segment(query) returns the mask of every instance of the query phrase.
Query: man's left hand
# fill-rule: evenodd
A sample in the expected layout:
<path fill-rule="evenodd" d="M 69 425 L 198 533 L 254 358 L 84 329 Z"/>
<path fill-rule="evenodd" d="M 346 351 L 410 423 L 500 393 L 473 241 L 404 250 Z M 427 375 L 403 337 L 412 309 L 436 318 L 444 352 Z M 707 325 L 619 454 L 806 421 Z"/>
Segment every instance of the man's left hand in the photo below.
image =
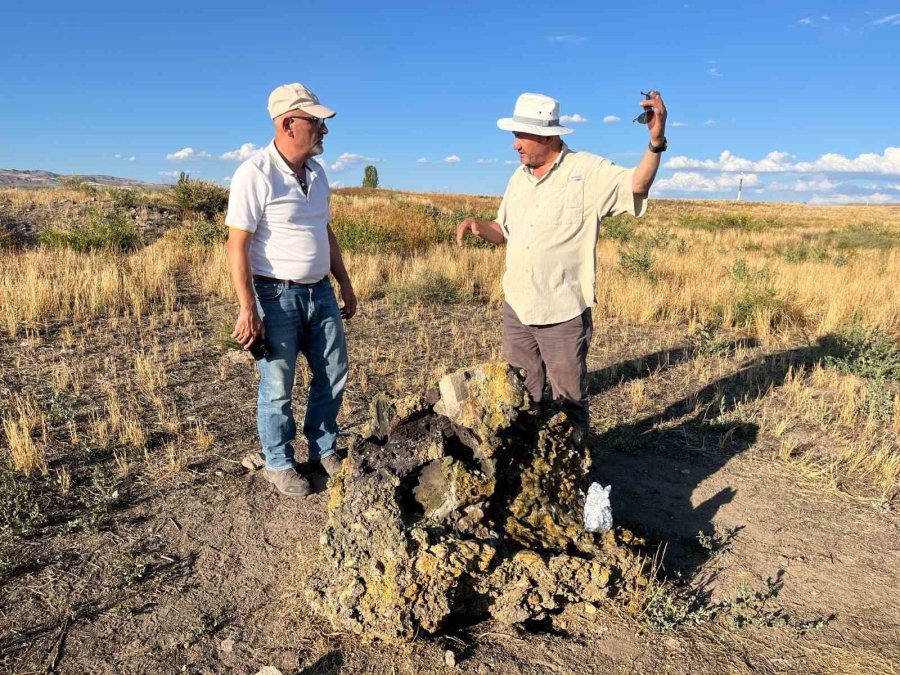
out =
<path fill-rule="evenodd" d="M 663 100 L 658 91 L 651 91 L 649 100 L 640 101 L 640 104 L 648 114 L 648 121 L 647 125 L 650 136 L 650 142 L 655 146 L 662 146 L 665 135 L 665 127 L 667 115 L 667 111 Z"/>
<path fill-rule="evenodd" d="M 340 293 L 343 303 L 343 307 L 341 307 L 340 312 L 343 319 L 348 320 L 354 316 L 357 310 L 357 299 L 354 291 L 351 285 L 349 283 L 340 287 Z"/>

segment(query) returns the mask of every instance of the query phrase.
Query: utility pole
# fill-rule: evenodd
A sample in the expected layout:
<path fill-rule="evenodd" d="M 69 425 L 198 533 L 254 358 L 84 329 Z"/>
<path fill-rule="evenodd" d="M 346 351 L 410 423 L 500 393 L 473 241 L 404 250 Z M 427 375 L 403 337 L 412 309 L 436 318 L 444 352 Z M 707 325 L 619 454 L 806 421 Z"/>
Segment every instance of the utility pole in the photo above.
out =
<path fill-rule="evenodd" d="M 742 200 L 742 186 L 744 177 L 743 174 L 740 177 L 739 182 L 739 186 L 737 200 L 740 201 Z"/>

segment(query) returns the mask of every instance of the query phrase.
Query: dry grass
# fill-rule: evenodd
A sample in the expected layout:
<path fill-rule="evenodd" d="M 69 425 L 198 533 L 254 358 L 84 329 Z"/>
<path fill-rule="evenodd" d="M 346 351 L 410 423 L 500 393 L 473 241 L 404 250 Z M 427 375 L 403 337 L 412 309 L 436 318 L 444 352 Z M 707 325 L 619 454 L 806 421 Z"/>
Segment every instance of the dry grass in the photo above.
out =
<path fill-rule="evenodd" d="M 48 428 L 46 415 L 38 409 L 36 402 L 30 397 L 17 396 L 12 401 L 8 413 L 3 415 L 2 423 L 8 450 L 8 461 L 13 469 L 27 476 L 37 473 L 47 474 L 48 468 L 45 450 L 48 438 Z"/>

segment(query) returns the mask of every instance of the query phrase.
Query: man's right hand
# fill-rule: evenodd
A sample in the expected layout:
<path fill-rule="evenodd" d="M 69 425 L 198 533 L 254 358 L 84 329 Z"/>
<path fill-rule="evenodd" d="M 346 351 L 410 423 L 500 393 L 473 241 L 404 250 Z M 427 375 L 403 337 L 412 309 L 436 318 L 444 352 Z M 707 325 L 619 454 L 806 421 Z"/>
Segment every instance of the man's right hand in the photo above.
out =
<path fill-rule="evenodd" d="M 240 311 L 234 330 L 230 336 L 243 345 L 244 349 L 248 349 L 254 342 L 258 338 L 263 338 L 265 333 L 264 326 L 258 314 L 256 307 L 249 307 Z"/>
<path fill-rule="evenodd" d="M 505 239 L 499 225 L 495 222 L 482 220 L 472 217 L 468 217 L 459 223 L 457 230 L 457 244 L 461 249 L 464 245 L 464 235 L 469 230 L 473 235 L 495 244 L 501 244 L 505 242 Z"/>

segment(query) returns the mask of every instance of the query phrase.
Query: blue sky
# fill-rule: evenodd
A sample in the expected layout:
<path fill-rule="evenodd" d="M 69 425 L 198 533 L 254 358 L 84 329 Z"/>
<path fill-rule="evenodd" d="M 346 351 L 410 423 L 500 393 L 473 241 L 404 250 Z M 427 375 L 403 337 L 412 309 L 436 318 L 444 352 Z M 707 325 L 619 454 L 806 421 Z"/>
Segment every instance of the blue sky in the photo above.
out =
<path fill-rule="evenodd" d="M 376 164 L 383 186 L 411 190 L 500 195 L 516 163 L 511 134 L 496 129 L 496 119 L 510 115 L 517 95 L 528 90 L 559 98 L 562 114 L 577 118 L 569 144 L 632 167 L 648 142 L 646 128 L 633 123 L 642 89 L 659 88 L 669 106 L 669 148 L 652 194 L 659 197 L 733 198 L 742 174 L 746 200 L 900 203 L 900 2 L 734 2 L 477 2 L 253 3 L 164 1 L 141 3 L 88 2 L 5 3 L 0 31 L 0 167 L 72 173 L 103 173 L 165 183 L 181 169 L 196 177 L 225 183 L 249 148 L 267 144 L 272 134 L 265 103 L 270 90 L 281 83 L 303 81 L 339 114 L 330 126 L 323 158 L 332 184 L 359 185 L 365 164 Z"/>

